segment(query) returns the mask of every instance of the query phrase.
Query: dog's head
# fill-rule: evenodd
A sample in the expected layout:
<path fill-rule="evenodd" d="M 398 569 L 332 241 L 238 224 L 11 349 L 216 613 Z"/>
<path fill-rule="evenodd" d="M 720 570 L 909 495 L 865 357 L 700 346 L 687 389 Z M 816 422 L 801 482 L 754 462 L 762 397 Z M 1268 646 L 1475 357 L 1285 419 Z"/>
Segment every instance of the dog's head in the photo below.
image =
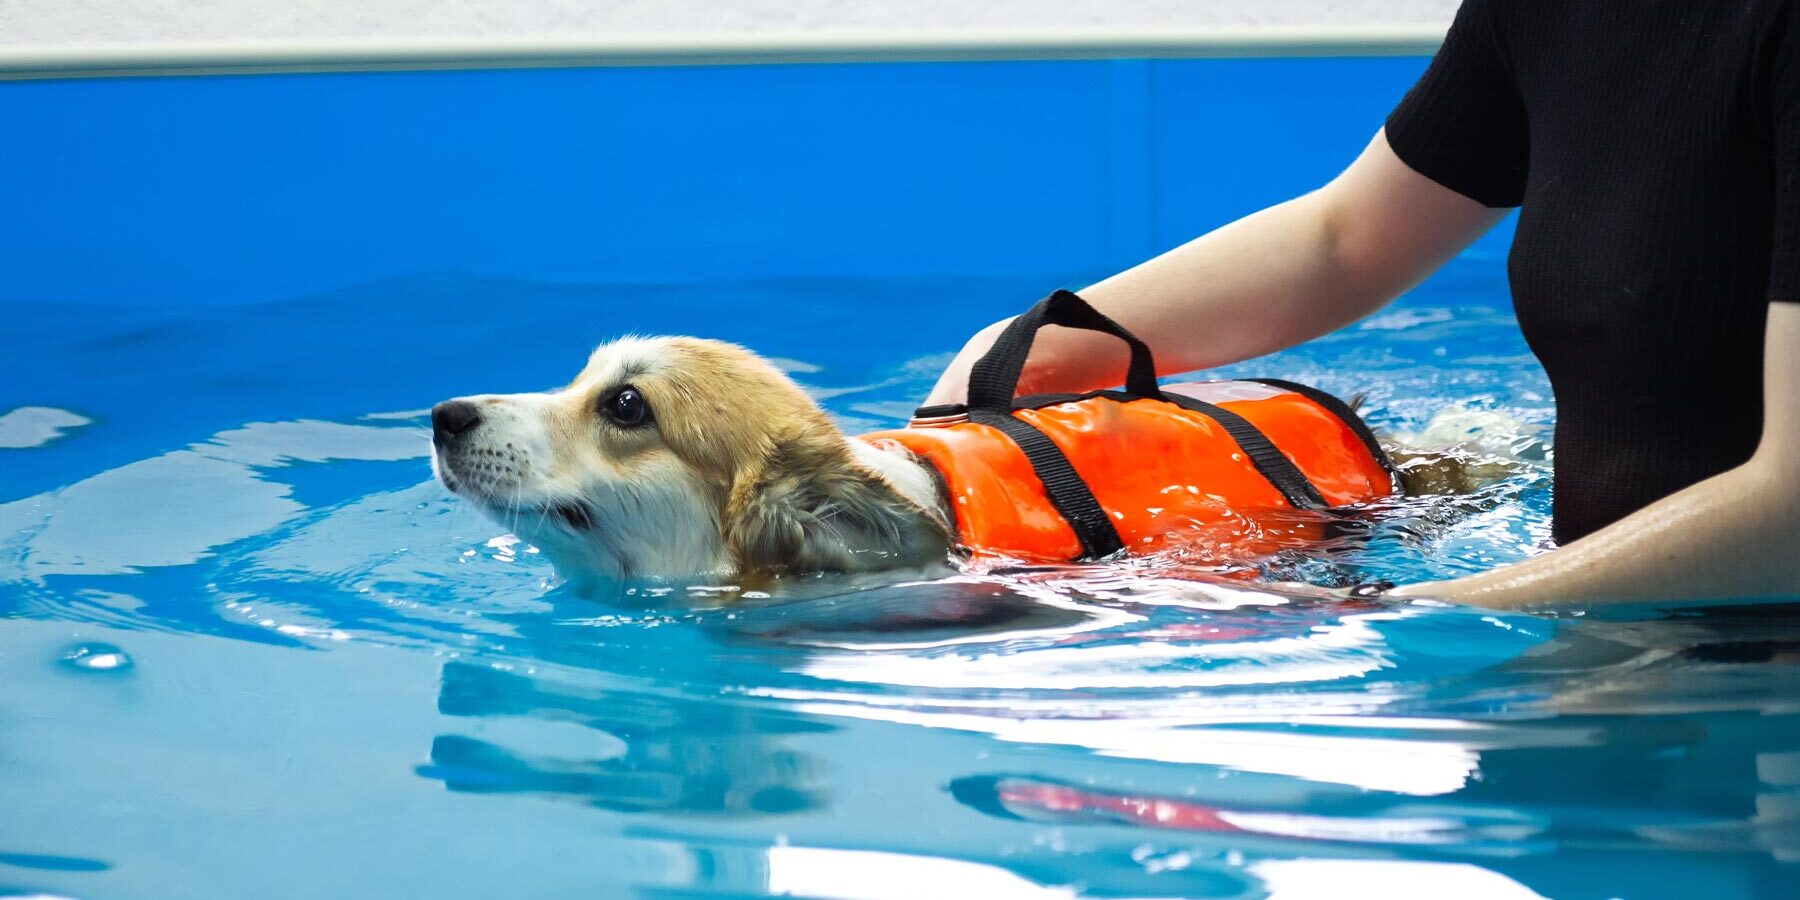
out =
<path fill-rule="evenodd" d="M 572 384 L 548 393 L 470 396 L 446 401 L 433 408 L 434 470 L 445 485 L 545 552 L 566 575 L 611 577 L 868 570 L 919 562 L 944 551 L 948 537 L 932 479 L 908 459 L 846 438 L 804 392 L 771 364 L 735 345 L 691 338 L 627 338 L 598 348 Z"/>

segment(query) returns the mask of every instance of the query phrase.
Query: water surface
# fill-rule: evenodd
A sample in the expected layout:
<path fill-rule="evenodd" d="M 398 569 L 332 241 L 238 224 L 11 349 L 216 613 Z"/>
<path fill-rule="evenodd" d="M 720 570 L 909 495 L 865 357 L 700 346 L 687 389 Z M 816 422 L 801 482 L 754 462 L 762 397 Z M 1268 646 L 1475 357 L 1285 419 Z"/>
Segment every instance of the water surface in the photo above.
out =
<path fill-rule="evenodd" d="M 732 285 L 567 285 L 438 274 L 241 307 L 0 305 L 0 393 L 0 893 L 83 898 L 396 896 L 1211 897 L 1773 897 L 1800 890 L 1800 624 L 1779 608 L 1632 609 L 1603 616 L 1496 614 L 1435 604 L 1355 604 L 1212 581 L 1171 562 L 877 578 L 797 578 L 755 597 L 727 584 L 633 584 L 593 597 L 562 590 L 539 554 L 429 480 L 425 409 L 464 392 L 534 390 L 566 381 L 595 341 L 622 333 L 690 333 L 735 340 L 777 359 L 851 431 L 899 423 L 965 333 L 1055 287 L 1055 279 L 758 282 Z M 1308 346 L 1220 374 L 1282 376 L 1365 397 L 1368 418 L 1389 433 L 1416 431 L 1452 404 L 1523 423 L 1513 449 L 1542 460 L 1552 400 L 1504 305 L 1500 261 L 1475 253 L 1387 312 Z M 1265 577 L 1317 585 L 1449 577 L 1537 553 L 1547 539 L 1548 478 L 1539 464 L 1473 497 L 1395 500 L 1334 545 L 1262 562 Z"/>

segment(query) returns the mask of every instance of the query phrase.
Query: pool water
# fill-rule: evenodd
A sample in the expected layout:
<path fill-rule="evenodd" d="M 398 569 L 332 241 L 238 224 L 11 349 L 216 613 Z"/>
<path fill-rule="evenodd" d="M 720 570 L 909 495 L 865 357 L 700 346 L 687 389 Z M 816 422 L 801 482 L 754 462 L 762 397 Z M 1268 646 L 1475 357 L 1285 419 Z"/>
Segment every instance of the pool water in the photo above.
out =
<path fill-rule="evenodd" d="M 623 333 L 690 333 L 739 341 L 779 361 L 851 431 L 900 423 L 965 333 L 1085 273 L 1033 279 L 776 280 L 709 284 L 556 284 L 449 275 L 390 280 L 279 302 L 233 305 L 0 305 L 0 463 L 0 894 L 81 898 L 439 896 L 978 898 L 1095 897 L 1778 897 L 1800 887 L 1800 624 L 1777 608 L 1631 609 L 1602 616 L 1499 614 L 1429 603 L 1356 604 L 1206 581 L 1166 562 L 882 579 L 795 578 L 758 597 L 730 585 L 638 583 L 583 597 L 558 587 L 542 557 L 430 480 L 425 409 L 458 393 L 543 389 L 567 379 L 595 341 Z M 1220 374 L 1280 375 L 1365 399 L 1368 419 L 1388 433 L 1415 431 L 1452 404 L 1544 429 L 1553 419 L 1549 391 L 1510 318 L 1499 256 L 1474 251 L 1392 309 L 1313 344 Z M 1267 578 L 1321 585 L 1455 576 L 1531 555 L 1547 541 L 1548 481 L 1539 462 L 1473 497 L 1395 500 L 1334 545 L 1265 562 Z M 1513 447 L 1541 461 L 1547 430 Z"/>

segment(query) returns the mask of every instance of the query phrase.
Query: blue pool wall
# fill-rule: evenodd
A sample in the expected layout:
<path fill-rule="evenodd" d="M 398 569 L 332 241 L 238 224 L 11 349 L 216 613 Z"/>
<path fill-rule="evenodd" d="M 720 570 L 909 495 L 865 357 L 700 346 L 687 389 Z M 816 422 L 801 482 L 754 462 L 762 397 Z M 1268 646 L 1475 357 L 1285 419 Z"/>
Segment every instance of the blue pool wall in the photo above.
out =
<path fill-rule="evenodd" d="M 769 277 L 1072 277 L 1122 268 L 1254 210 L 1318 186 L 1353 159 L 1428 60 L 1421 57 L 754 65 L 449 71 L 56 80 L 0 83 L 0 191 L 8 212 L 0 218 L 0 302 L 178 306 L 277 300 L 389 278 L 448 272 L 555 282 L 730 282 Z"/>

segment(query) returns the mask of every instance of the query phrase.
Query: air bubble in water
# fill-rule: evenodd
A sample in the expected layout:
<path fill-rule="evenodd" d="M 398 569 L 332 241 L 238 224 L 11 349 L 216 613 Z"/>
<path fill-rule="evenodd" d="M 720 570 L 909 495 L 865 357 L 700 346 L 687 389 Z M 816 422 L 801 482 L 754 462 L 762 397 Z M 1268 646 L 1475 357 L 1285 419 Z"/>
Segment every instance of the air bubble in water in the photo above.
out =
<path fill-rule="evenodd" d="M 73 646 L 62 655 L 62 662 L 66 665 L 85 671 L 123 671 L 132 667 L 133 661 L 130 656 L 116 646 L 102 643 L 91 643 Z"/>

